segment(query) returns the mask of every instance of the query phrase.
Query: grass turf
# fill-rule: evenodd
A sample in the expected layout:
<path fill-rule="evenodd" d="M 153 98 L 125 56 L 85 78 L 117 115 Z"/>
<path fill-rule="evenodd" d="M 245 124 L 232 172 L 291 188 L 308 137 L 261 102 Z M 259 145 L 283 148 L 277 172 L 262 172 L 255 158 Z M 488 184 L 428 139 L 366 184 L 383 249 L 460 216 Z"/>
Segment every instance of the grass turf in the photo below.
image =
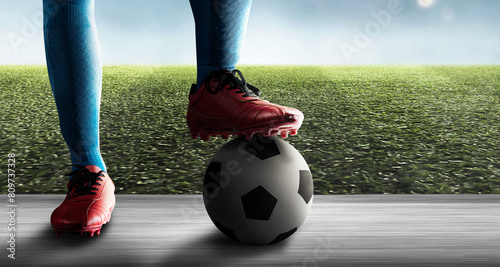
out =
<path fill-rule="evenodd" d="M 247 81 L 263 90 L 263 98 L 269 101 L 298 108 L 304 112 L 306 118 L 298 136 L 285 139 L 299 150 L 310 165 L 317 194 L 394 193 L 500 193 L 500 66 L 246 66 L 241 68 Z M 118 193 L 164 193 L 173 194 L 200 193 L 204 172 L 213 154 L 226 142 L 220 138 L 210 142 L 193 141 L 185 124 L 188 88 L 195 79 L 195 67 L 189 66 L 106 66 L 104 72 L 101 111 L 101 150 Z M 7 193 L 7 153 L 16 153 L 16 193 L 65 193 L 66 178 L 60 167 L 70 164 L 68 152 L 59 131 L 57 115 L 45 67 L 37 66 L 0 66 L 0 120 L 0 157 L 4 163 L 0 170 L 5 182 L 1 182 L 1 193 Z"/>

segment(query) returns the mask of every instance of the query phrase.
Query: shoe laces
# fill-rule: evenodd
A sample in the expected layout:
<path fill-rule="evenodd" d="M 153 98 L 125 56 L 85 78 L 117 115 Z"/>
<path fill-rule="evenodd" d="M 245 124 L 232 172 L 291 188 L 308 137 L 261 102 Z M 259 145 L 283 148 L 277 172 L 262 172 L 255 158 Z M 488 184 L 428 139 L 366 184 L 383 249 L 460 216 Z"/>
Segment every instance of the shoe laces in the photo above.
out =
<path fill-rule="evenodd" d="M 219 85 L 217 89 L 210 93 L 215 93 L 221 90 L 225 85 L 229 85 L 228 90 L 237 90 L 236 93 L 240 94 L 244 97 L 249 97 L 258 98 L 261 94 L 261 90 L 247 83 L 243 75 L 240 70 L 236 69 L 230 72 L 222 70 L 223 71 L 218 71 L 214 73 L 214 80 L 219 81 Z M 207 81 L 209 84 L 212 79 L 208 78 Z M 207 84 L 206 88 L 211 88 Z M 240 78 L 235 75 L 237 74 Z"/>
<path fill-rule="evenodd" d="M 79 196 L 90 195 L 96 195 L 95 191 L 99 189 L 93 186 L 100 185 L 99 181 L 103 179 L 99 177 L 104 177 L 102 169 L 100 172 L 96 173 L 91 172 L 83 166 L 79 165 L 72 165 L 78 168 L 67 175 L 72 176 L 70 181 L 68 185 L 69 198 L 75 198 Z"/>

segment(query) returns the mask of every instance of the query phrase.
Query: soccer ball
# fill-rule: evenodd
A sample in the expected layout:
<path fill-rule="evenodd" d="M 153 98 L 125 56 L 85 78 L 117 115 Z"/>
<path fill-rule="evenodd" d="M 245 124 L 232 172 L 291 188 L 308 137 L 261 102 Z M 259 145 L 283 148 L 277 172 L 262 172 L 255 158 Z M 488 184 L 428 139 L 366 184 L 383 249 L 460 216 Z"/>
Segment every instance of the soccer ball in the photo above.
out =
<path fill-rule="evenodd" d="M 254 136 L 252 140 L 247 140 L 243 137 L 237 138 L 226 144 L 218 151 L 212 159 L 206 171 L 203 186 L 204 203 L 209 216 L 217 228 L 223 233 L 232 239 L 246 244 L 257 245 L 273 244 L 282 241 L 294 233 L 302 224 L 306 218 L 312 204 L 313 196 L 313 182 L 310 170 L 305 160 L 295 148 L 281 139 L 273 137 Z"/>

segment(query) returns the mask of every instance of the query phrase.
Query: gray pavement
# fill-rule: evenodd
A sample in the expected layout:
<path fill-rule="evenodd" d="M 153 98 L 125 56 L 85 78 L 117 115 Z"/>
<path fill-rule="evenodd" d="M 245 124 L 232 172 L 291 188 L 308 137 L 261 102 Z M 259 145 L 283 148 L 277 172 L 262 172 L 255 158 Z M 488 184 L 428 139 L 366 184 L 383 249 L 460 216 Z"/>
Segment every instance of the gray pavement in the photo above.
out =
<path fill-rule="evenodd" d="M 53 235 L 49 220 L 52 210 L 63 201 L 64 195 L 17 195 L 18 206 L 16 212 L 16 260 L 8 259 L 8 214 L 0 215 L 0 244 L 4 244 L 0 261 L 0 266 L 180 266 L 251 266 L 255 265 L 316 266 L 500 266 L 500 195 L 351 195 L 315 196 L 310 214 L 304 224 L 292 237 L 278 244 L 267 246 L 247 246 L 236 243 L 226 237 L 217 230 L 206 214 L 201 195 L 117 195 L 117 205 L 110 223 L 104 226 L 101 235 L 93 237 L 66 234 L 61 237 Z M 8 212 L 6 200 L 4 207 Z"/>

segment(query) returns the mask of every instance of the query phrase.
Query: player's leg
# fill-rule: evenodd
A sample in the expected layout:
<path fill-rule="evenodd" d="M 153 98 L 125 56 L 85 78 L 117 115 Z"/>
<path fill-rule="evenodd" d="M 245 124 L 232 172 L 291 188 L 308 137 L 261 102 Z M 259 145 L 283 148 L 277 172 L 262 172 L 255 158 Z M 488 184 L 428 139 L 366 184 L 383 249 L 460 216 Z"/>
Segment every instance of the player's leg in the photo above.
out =
<path fill-rule="evenodd" d="M 242 73 L 234 68 L 238 61 L 245 34 L 251 4 L 251 0 L 190 0 L 196 26 L 197 72 L 197 84 L 192 86 L 187 117 L 187 122 L 194 139 L 200 134 L 202 140 L 208 140 L 210 136 L 220 135 L 225 138 L 232 134 L 243 135 L 249 138 L 257 132 L 267 136 L 280 134 L 282 137 L 286 137 L 288 133 L 295 134 L 302 123 L 303 117 L 302 113 L 295 109 L 277 105 L 259 99 L 260 90 L 246 83 Z"/>
<path fill-rule="evenodd" d="M 68 194 L 63 204 L 54 211 L 51 219 L 53 227 L 58 231 L 88 232 L 92 235 L 99 232 L 101 226 L 109 220 L 110 212 L 114 206 L 114 185 L 105 172 L 105 165 L 99 149 L 99 110 L 101 93 L 102 71 L 94 14 L 94 0 L 44 0 L 44 35 L 47 66 L 50 82 L 58 111 L 61 131 L 70 151 L 71 159 L 74 166 L 68 190 Z M 98 198 L 100 199 L 90 209 L 89 204 Z"/>
<path fill-rule="evenodd" d="M 197 87 L 198 89 L 211 72 L 223 69 L 230 71 L 234 70 L 240 56 L 240 51 L 243 44 L 251 4 L 251 0 L 190 0 L 191 5 L 196 25 L 197 73 Z"/>
<path fill-rule="evenodd" d="M 58 111 L 61 131 L 70 151 L 72 163 L 80 165 L 95 165 L 106 171 L 104 162 L 99 149 L 99 110 L 101 91 L 102 71 L 95 23 L 93 17 L 93 7 L 94 1 L 81 0 L 64 1 L 60 0 L 46 0 L 44 5 L 45 11 L 44 23 L 45 45 L 48 73 Z"/>

